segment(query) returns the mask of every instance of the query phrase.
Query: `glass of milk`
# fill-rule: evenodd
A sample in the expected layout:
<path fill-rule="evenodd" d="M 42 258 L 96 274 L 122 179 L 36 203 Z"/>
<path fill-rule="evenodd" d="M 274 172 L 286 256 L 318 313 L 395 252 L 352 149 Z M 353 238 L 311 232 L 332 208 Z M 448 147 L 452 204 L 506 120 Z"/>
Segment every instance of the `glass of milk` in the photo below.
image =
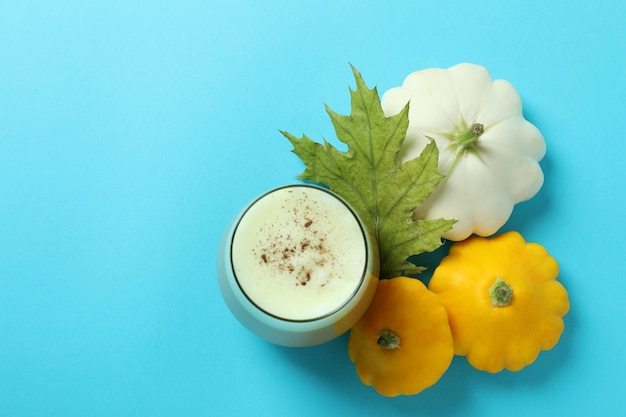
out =
<path fill-rule="evenodd" d="M 217 260 L 219 286 L 227 305 L 237 319 L 252 332 L 273 343 L 286 346 L 310 346 L 328 341 L 344 333 L 357 322 L 372 301 L 378 280 L 379 262 L 376 242 L 350 206 L 336 194 L 324 188 L 308 184 L 296 184 L 273 189 L 254 200 L 237 216 L 224 234 Z"/>

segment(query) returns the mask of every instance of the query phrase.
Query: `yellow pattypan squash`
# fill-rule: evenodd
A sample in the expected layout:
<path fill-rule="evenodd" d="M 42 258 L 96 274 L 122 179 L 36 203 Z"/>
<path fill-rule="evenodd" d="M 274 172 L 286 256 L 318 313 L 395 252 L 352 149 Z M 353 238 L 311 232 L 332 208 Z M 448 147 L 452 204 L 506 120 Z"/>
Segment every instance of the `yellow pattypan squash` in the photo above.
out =
<path fill-rule="evenodd" d="M 563 319 L 570 307 L 567 290 L 556 280 L 559 270 L 556 260 L 538 243 L 527 243 L 518 232 L 508 232 L 492 238 L 473 237 L 453 245 L 449 253 L 435 270 L 429 284 L 429 289 L 438 295 L 447 310 L 454 340 L 455 354 L 466 356 L 469 363 L 477 369 L 494 373 L 505 369 L 517 371 L 534 362 L 541 350 L 549 350 L 557 343 L 564 329 Z"/>
<path fill-rule="evenodd" d="M 417 279 L 405 277 L 380 280 L 373 300 L 365 314 L 351 330 L 348 345 L 349 358 L 355 363 L 358 376 L 365 385 L 371 386 L 381 395 L 391 397 L 416 394 L 436 383 L 448 368 L 454 355 L 452 336 L 446 311 L 436 295 L 427 289 L 425 285 Z"/>

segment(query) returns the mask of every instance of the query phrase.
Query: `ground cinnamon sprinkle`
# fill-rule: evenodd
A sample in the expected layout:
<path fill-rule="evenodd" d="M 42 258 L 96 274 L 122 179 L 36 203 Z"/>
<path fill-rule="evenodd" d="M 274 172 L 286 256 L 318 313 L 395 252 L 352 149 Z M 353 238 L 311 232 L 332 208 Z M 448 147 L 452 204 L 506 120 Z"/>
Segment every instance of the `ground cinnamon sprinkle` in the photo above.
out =
<path fill-rule="evenodd" d="M 312 207 L 316 202 L 303 201 L 309 198 L 306 194 L 301 197 L 300 204 L 296 204 L 285 223 L 294 226 L 290 234 L 266 233 L 255 250 L 255 255 L 259 257 L 259 264 L 265 267 L 272 268 L 283 275 L 287 275 L 292 278 L 295 286 L 306 286 L 314 277 L 313 266 L 323 267 L 328 261 L 334 262 L 335 258 L 333 253 L 326 246 L 324 236 L 320 236 L 313 220 L 316 211 Z M 319 284 L 325 285 L 325 282 Z"/>

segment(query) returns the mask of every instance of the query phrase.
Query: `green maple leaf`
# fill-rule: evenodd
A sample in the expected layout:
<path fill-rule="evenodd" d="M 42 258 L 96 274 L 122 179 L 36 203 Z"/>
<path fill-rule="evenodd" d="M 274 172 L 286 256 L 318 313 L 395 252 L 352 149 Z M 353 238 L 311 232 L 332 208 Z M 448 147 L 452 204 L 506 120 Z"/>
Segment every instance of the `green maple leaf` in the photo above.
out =
<path fill-rule="evenodd" d="M 293 145 L 293 151 L 304 162 L 306 169 L 298 178 L 326 185 L 350 204 L 373 234 L 378 242 L 381 267 L 381 278 L 388 278 L 399 275 L 415 275 L 425 268 L 408 262 L 410 256 L 432 251 L 442 245 L 441 235 L 452 227 L 455 221 L 442 219 L 433 220 L 413 219 L 413 213 L 429 196 L 444 176 L 438 172 L 438 150 L 434 141 L 427 145 L 419 157 L 402 164 L 399 159 L 399 152 L 403 143 L 408 125 L 408 104 L 398 115 L 387 118 L 383 112 L 377 90 L 368 88 L 359 72 L 352 66 L 356 82 L 356 90 L 350 89 L 352 110 L 349 116 L 339 115 L 326 106 L 326 110 L 329 115 L 339 140 L 348 146 L 347 152 L 341 152 L 326 141 L 322 144 L 315 142 L 305 135 L 298 138 L 286 132 L 282 132 Z"/>

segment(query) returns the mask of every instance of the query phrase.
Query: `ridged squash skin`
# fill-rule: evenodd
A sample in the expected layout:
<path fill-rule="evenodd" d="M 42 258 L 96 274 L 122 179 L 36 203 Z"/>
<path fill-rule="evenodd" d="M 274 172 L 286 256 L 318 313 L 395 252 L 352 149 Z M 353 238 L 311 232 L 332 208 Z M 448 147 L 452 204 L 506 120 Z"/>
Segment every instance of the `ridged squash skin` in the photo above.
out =
<path fill-rule="evenodd" d="M 448 368 L 454 355 L 452 336 L 448 322 L 447 312 L 437 296 L 433 293 L 418 279 L 405 277 L 397 277 L 380 280 L 373 300 L 364 316 L 351 330 L 348 345 L 349 358 L 355 363 L 356 371 L 363 384 L 371 386 L 381 395 L 391 397 L 416 394 L 436 383 Z M 384 339 L 391 334 L 391 339 Z"/>
<path fill-rule="evenodd" d="M 540 189 L 544 181 L 544 175 L 539 163 L 546 151 L 545 140 L 539 129 L 523 117 L 521 97 L 509 81 L 498 79 L 494 80 L 486 68 L 477 64 L 463 63 L 446 69 L 430 68 L 416 71 L 408 75 L 402 85 L 386 90 L 381 99 L 381 106 L 387 117 L 400 113 L 407 105 L 409 122 L 401 156 L 402 161 L 412 160 L 432 141 L 436 142 L 439 152 L 438 170 L 446 176 L 423 205 L 417 208 L 414 218 L 427 219 L 454 219 L 458 222 L 442 236 L 448 240 L 461 241 L 473 234 L 489 236 L 497 232 L 509 218 L 515 204 L 532 198 Z"/>
<path fill-rule="evenodd" d="M 526 242 L 518 232 L 507 232 L 491 238 L 475 237 L 453 244 L 449 253 L 435 270 L 429 284 L 429 289 L 437 295 L 447 310 L 454 341 L 455 354 L 465 356 L 471 365 L 477 369 L 495 373 L 505 369 L 517 371 L 534 362 L 542 350 L 549 350 L 557 344 L 564 329 L 563 317 L 568 313 L 570 306 L 567 290 L 557 279 L 559 272 L 558 262 L 539 244 Z M 497 306 L 494 302 L 492 289 L 498 279 L 509 289 L 508 304 Z"/>

